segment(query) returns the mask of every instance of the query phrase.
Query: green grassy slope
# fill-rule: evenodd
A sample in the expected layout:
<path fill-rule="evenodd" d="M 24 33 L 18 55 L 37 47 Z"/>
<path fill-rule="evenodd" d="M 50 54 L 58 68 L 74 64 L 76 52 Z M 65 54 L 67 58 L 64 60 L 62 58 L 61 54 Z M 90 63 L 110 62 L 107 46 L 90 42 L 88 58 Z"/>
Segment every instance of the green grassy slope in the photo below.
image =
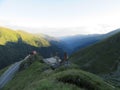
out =
<path fill-rule="evenodd" d="M 35 59 L 33 63 L 27 68 L 19 71 L 15 76 L 3 89 L 4 90 L 113 90 L 115 89 L 114 86 L 110 85 L 102 80 L 102 79 L 95 75 L 81 70 L 80 69 L 76 69 L 76 67 L 72 67 L 72 65 L 69 69 L 69 67 L 64 67 L 64 66 L 59 68 L 55 70 L 51 70 L 51 68 L 47 65 L 45 63 L 41 63 L 39 60 Z"/>
<path fill-rule="evenodd" d="M 34 34 L 29 33 L 22 31 L 15 31 L 11 29 L 2 27 L 0 27 L 0 69 L 1 69 L 6 66 L 11 64 L 22 59 L 32 51 L 35 50 L 40 53 L 44 57 L 50 57 L 51 53 L 59 52 L 61 55 L 63 52 L 63 50 L 59 47 L 53 43 L 52 43 L 45 39 L 43 34 L 39 34 L 39 36 Z"/>
<path fill-rule="evenodd" d="M 28 54 L 33 50 L 35 50 L 42 47 L 49 47 L 50 45 L 50 44 L 47 40 L 43 38 L 43 36 L 36 37 L 35 35 L 25 32 L 21 31 L 15 31 L 11 29 L 2 27 L 0 27 L 0 69 L 14 62 L 18 61 Z M 42 53 L 42 50 L 41 51 Z"/>
<path fill-rule="evenodd" d="M 18 33 L 17 32 L 7 28 L 0 27 L 0 45 L 5 45 L 7 41 L 8 43 L 8 41 L 11 42 L 17 42 L 19 37 Z"/>
<path fill-rule="evenodd" d="M 39 47 L 42 46 L 40 47 L 50 46 L 49 42 L 43 38 L 43 35 L 40 36 L 40 34 L 38 38 L 36 35 L 32 34 L 22 31 L 16 31 L 6 28 L 0 27 L 0 45 L 4 45 L 8 42 L 17 42 L 21 40 L 21 41 L 25 43 L 33 46 Z"/>
<path fill-rule="evenodd" d="M 104 40 L 103 41 L 88 47 L 77 52 L 73 54 L 70 58 L 71 61 L 79 65 L 81 68 L 89 71 L 92 72 L 99 74 L 104 73 L 108 73 L 112 71 L 115 71 L 117 66 L 116 61 L 117 63 L 120 59 L 120 33 L 118 33 Z"/>

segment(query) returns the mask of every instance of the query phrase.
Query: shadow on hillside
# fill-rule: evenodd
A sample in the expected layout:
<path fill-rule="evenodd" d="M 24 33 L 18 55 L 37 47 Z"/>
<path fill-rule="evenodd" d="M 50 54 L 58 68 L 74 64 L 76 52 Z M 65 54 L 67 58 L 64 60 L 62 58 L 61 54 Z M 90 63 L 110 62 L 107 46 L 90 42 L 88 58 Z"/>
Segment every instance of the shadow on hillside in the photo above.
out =
<path fill-rule="evenodd" d="M 50 54 L 55 54 L 57 52 L 60 54 L 58 55 L 62 57 L 62 53 L 63 53 L 62 49 L 54 45 L 54 44 L 48 47 L 38 47 L 32 46 L 21 41 L 21 39 L 19 39 L 18 42 L 7 42 L 6 45 L 0 45 L 0 69 L 1 69 L 13 63 L 21 60 L 32 51 L 35 50 L 42 56 L 45 58 L 49 57 L 52 55 Z"/>

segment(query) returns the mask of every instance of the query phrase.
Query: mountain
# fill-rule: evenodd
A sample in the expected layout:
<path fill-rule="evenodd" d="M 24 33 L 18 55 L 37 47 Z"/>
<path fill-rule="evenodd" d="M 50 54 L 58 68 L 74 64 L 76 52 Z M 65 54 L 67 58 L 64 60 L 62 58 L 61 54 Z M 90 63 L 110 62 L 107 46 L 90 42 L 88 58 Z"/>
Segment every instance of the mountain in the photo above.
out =
<path fill-rule="evenodd" d="M 70 54 L 71 50 L 71 48 L 67 46 L 69 45 L 65 44 L 67 43 L 65 42 L 59 38 L 53 37 L 46 35 L 44 35 L 44 38 L 50 42 L 50 43 L 55 45 L 60 48 L 62 48 L 65 53 L 67 50 L 68 54 Z M 63 56 L 63 55 L 62 54 L 62 56 Z"/>
<path fill-rule="evenodd" d="M 3 89 L 4 90 L 115 90 L 115 87 L 109 84 L 104 81 L 99 77 L 91 73 L 80 70 L 76 65 L 72 65 L 65 67 L 67 66 L 62 66 L 54 70 L 53 70 L 46 64 L 42 62 L 41 63 L 42 59 L 43 58 L 39 58 L 39 56 L 33 56 L 25 62 L 23 62 L 20 68 L 18 73 L 15 76 Z M 32 61 L 32 62 L 27 68 L 23 67 L 30 62 Z"/>
<path fill-rule="evenodd" d="M 0 69 L 8 65 L 20 60 L 25 56 L 27 55 L 34 50 L 35 50 L 40 53 L 44 57 L 50 57 L 51 53 L 54 53 L 59 52 L 59 53 L 62 57 L 63 51 L 60 47 L 56 46 L 56 44 L 52 43 L 51 43 L 46 39 L 45 39 L 43 34 L 42 34 L 38 36 L 34 34 L 29 33 L 19 30 L 20 31 L 15 31 L 11 29 L 2 27 L 0 27 Z"/>
<path fill-rule="evenodd" d="M 120 28 L 119 28 L 117 29 L 116 29 L 106 34 L 107 37 L 111 36 L 120 32 Z"/>
<path fill-rule="evenodd" d="M 102 35 L 98 34 L 95 34 L 91 35 L 77 35 L 65 37 L 60 38 L 61 41 L 64 42 L 64 46 L 68 47 L 68 49 L 66 51 L 70 54 L 74 53 L 75 52 L 79 49 L 81 49 L 93 44 L 97 42 L 98 42 L 103 39 L 102 36 L 104 35 L 100 34 Z"/>
<path fill-rule="evenodd" d="M 67 53 L 70 55 L 83 48 L 85 48 L 91 45 L 101 41 L 102 40 L 111 36 L 119 32 L 120 32 L 120 29 L 115 29 L 117 30 L 114 30 L 111 32 L 104 34 L 94 34 L 82 35 L 78 35 L 80 34 L 71 36 L 61 37 L 59 39 L 62 43 L 63 41 L 63 46 L 68 48 L 63 49 L 68 52 Z"/>
<path fill-rule="evenodd" d="M 8 42 L 20 42 L 20 41 L 33 46 L 40 47 L 41 46 L 42 47 L 49 46 L 49 42 L 46 40 L 41 36 L 39 38 L 32 34 L 22 31 L 18 30 L 20 31 L 14 31 L 10 29 L 6 28 L 0 27 L 0 42 L 1 40 L 0 45 L 4 45 Z"/>
<path fill-rule="evenodd" d="M 119 48 L 120 42 L 119 44 L 120 40 L 120 33 L 118 33 L 110 37 L 105 39 L 102 41 L 90 46 L 79 51 L 73 54 L 70 59 L 72 60 L 70 61 L 76 62 L 74 63 L 80 64 L 81 67 L 85 67 L 86 69 L 88 67 L 89 70 L 94 72 L 97 73 L 101 73 L 99 72 L 106 73 L 111 71 L 111 68 L 110 67 L 114 65 L 114 64 L 119 58 L 120 51 L 119 53 L 120 46 Z M 105 68 L 100 68 L 103 67 Z"/>
<path fill-rule="evenodd" d="M 88 47 L 80 50 L 72 55 L 71 54 L 70 61 L 71 61 L 76 64 L 80 66 L 81 68 L 82 69 L 96 74 L 101 75 L 106 79 L 111 82 L 115 82 L 113 83 L 119 86 L 120 86 L 119 79 L 120 81 L 119 74 L 120 76 L 120 71 L 119 67 L 120 63 L 120 32 L 118 32 L 114 34 L 113 33 L 112 31 L 112 36 L 110 36 L 107 38 L 103 40 L 102 41 Z"/>

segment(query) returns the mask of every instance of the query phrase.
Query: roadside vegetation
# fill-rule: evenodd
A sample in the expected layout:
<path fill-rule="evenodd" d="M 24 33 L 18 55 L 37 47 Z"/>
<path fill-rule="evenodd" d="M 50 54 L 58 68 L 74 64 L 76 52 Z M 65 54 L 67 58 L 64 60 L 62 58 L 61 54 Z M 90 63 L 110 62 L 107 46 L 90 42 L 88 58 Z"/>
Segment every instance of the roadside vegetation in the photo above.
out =
<path fill-rule="evenodd" d="M 46 65 L 45 63 L 41 62 L 42 58 L 35 56 L 33 61 L 32 62 L 29 67 L 23 68 L 20 70 L 19 71 L 15 76 L 3 89 L 4 90 L 114 90 L 115 88 L 115 87 L 105 82 L 99 77 L 93 74 L 80 70 L 77 65 L 74 64 L 66 67 L 67 66 L 62 66 L 54 70 L 51 69 L 50 66 Z M 25 62 L 26 63 L 25 61 L 21 67 L 24 66 Z"/>
<path fill-rule="evenodd" d="M 0 76 L 10 67 L 8 66 L 0 70 Z"/>

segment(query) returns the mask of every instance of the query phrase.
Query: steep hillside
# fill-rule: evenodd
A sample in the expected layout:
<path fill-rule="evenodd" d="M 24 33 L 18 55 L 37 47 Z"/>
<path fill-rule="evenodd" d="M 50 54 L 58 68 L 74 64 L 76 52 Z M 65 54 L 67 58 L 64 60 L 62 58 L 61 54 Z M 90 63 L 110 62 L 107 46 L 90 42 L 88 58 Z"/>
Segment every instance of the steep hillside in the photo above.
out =
<path fill-rule="evenodd" d="M 98 42 L 103 39 L 103 35 L 101 34 L 102 35 L 97 34 L 99 35 L 96 34 L 94 35 L 78 35 L 66 37 L 60 38 L 61 41 L 64 42 L 64 46 L 66 46 L 70 49 L 66 50 L 66 51 L 71 54 L 79 50 L 80 49 L 84 48 L 97 42 Z"/>
<path fill-rule="evenodd" d="M 0 45 L 4 45 L 8 42 L 17 42 L 19 37 L 19 34 L 16 32 L 10 29 L 6 28 L 0 27 Z"/>
<path fill-rule="evenodd" d="M 79 69 L 74 66 L 68 66 L 70 67 L 63 66 L 55 70 L 52 70 L 49 66 L 44 63 L 41 63 L 42 58 L 35 58 L 36 57 L 35 55 L 33 62 L 32 63 L 29 67 L 22 69 L 20 69 L 20 70 L 15 76 L 3 89 L 4 90 L 115 90 L 115 87 L 105 82 L 99 77 L 93 74 L 83 71 Z M 23 64 L 22 67 L 24 64 L 23 62 Z"/>
<path fill-rule="evenodd" d="M 39 34 L 39 37 L 33 34 L 28 33 L 23 31 L 17 31 L 17 32 L 20 36 L 23 42 L 24 42 L 30 45 L 38 47 L 43 46 L 41 47 L 46 47 L 50 46 L 49 40 L 48 42 L 44 37 L 42 37 L 44 36 Z"/>
<path fill-rule="evenodd" d="M 1 40 L 0 45 L 4 45 L 8 42 L 20 42 L 20 41 L 33 46 L 40 47 L 41 46 L 42 47 L 49 46 L 50 45 L 48 41 L 43 38 L 43 37 L 39 35 L 39 37 L 36 37 L 35 35 L 22 31 L 14 31 L 11 29 L 0 27 L 0 42 Z"/>
<path fill-rule="evenodd" d="M 63 50 L 59 47 L 55 45 L 57 44 L 51 43 L 47 40 L 45 39 L 43 35 L 36 36 L 36 35 L 22 31 L 16 31 L 6 28 L 0 27 L 0 69 L 6 66 L 22 59 L 32 51 L 35 50 L 40 53 L 44 57 L 50 57 L 51 53 L 54 53 L 59 52 L 59 53 L 62 57 Z"/>
<path fill-rule="evenodd" d="M 118 65 L 117 62 L 119 62 L 120 58 L 120 33 L 118 33 L 100 42 L 88 47 L 77 52 L 73 54 L 70 58 L 71 61 L 77 64 L 82 68 L 88 71 L 99 74 L 103 74 L 112 72 L 117 70 Z"/>
<path fill-rule="evenodd" d="M 85 48 L 100 41 L 113 35 L 119 32 L 120 32 L 120 29 L 115 29 L 117 30 L 114 30 L 108 33 L 104 34 L 95 34 L 81 35 L 77 34 L 79 35 L 70 36 L 62 37 L 59 38 L 60 42 L 62 42 L 64 47 L 63 47 L 66 52 L 67 50 L 67 53 L 72 54 L 79 50 L 83 48 Z"/>
<path fill-rule="evenodd" d="M 70 56 L 72 49 L 65 43 L 68 41 L 65 42 L 59 38 L 52 37 L 47 35 L 44 35 L 44 38 L 48 40 L 50 43 L 51 44 L 53 44 L 60 48 L 62 48 L 64 52 L 67 52 Z"/>

